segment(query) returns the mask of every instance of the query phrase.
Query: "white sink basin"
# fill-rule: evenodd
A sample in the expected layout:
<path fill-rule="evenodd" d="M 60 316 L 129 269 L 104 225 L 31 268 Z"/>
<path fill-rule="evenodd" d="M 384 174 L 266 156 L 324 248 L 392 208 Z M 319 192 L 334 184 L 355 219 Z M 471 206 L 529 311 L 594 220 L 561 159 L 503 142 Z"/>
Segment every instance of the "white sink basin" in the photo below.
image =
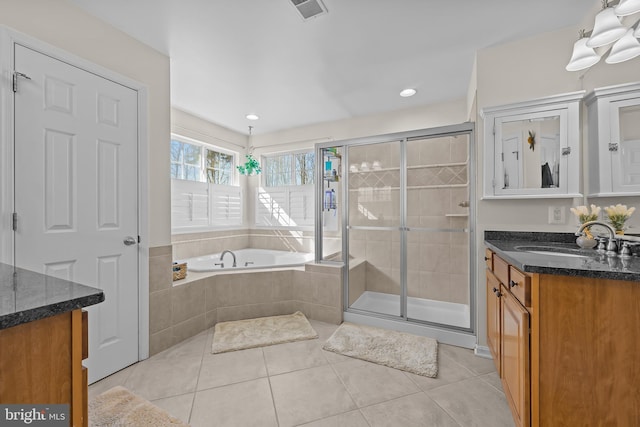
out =
<path fill-rule="evenodd" d="M 561 248 L 552 246 L 538 245 L 530 245 L 528 246 L 516 246 L 515 249 L 520 251 L 524 251 L 530 253 L 542 255 L 579 258 L 584 258 L 589 257 L 576 249 L 566 248 Z"/>
<path fill-rule="evenodd" d="M 550 251 L 528 250 L 525 252 L 543 255 L 558 256 L 565 257 L 582 258 L 587 257 L 584 255 L 569 253 Z"/>

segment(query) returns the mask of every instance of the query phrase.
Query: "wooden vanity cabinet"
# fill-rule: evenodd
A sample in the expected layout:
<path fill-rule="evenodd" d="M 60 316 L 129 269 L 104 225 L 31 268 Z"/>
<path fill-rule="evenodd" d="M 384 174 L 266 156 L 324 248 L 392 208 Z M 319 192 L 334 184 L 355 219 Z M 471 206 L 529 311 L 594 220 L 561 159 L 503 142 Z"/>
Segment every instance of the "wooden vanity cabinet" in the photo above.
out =
<path fill-rule="evenodd" d="M 493 270 L 488 266 L 486 273 L 487 283 L 487 342 L 502 383 L 503 389 L 517 426 L 530 426 L 530 371 L 529 367 L 530 359 L 530 314 L 522 304 L 519 298 L 514 295 L 513 290 L 519 295 L 524 295 L 524 283 L 529 283 L 521 272 L 516 270 L 513 275 L 515 280 L 511 280 L 512 271 L 513 267 L 496 255 L 491 253 Z"/>
<path fill-rule="evenodd" d="M 486 289 L 487 311 L 487 343 L 493 358 L 498 374 L 501 375 L 501 352 L 500 348 L 501 344 L 501 301 L 500 297 L 502 292 L 499 280 L 492 274 L 490 270 L 486 271 Z"/>
<path fill-rule="evenodd" d="M 70 412 L 70 425 L 74 427 L 87 426 L 88 422 L 87 410 L 88 398 L 87 371 L 82 365 L 82 360 L 88 356 L 87 348 L 87 312 L 79 309 L 0 330 L 0 402 L 15 404 L 69 404 Z"/>
<path fill-rule="evenodd" d="M 507 279 L 503 277 L 505 260 L 492 253 L 494 271 L 487 267 L 487 342 L 496 363 L 505 394 L 517 426 L 640 426 L 640 326 L 640 282 L 599 278 L 531 273 L 524 273 L 509 264 Z M 492 292 L 499 282 L 500 293 Z"/>
<path fill-rule="evenodd" d="M 501 375 L 502 385 L 517 426 L 530 426 L 530 365 L 529 312 L 520 303 L 510 291 L 503 285 L 501 300 L 501 334 L 500 338 L 501 348 Z"/>

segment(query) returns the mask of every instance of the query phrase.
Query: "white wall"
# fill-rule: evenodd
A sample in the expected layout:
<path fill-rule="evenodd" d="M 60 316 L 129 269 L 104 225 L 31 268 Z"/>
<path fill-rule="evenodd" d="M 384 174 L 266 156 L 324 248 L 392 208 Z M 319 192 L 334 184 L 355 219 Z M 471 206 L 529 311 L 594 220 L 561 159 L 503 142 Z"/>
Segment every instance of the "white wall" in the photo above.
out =
<path fill-rule="evenodd" d="M 580 25 L 534 36 L 528 39 L 480 50 L 477 56 L 477 106 L 478 112 L 483 108 L 581 90 L 590 91 L 595 88 L 640 80 L 640 58 L 611 66 L 602 61 L 587 71 L 569 72 L 565 70 L 580 28 L 592 29 L 594 16 L 601 7 L 599 1 L 594 1 L 592 12 L 583 18 Z M 640 207 L 640 197 L 620 197 L 611 199 L 584 199 L 494 200 L 478 201 L 477 219 L 478 265 L 477 277 L 478 313 L 479 327 L 478 336 L 481 346 L 486 344 L 485 311 L 485 285 L 483 255 L 483 234 L 485 230 L 510 230 L 572 232 L 576 230 L 578 222 L 569 211 L 570 207 L 587 203 L 593 203 L 603 206 L 619 203 Z M 586 192 L 584 186 L 587 182 L 587 144 L 586 109 L 583 108 L 582 117 L 582 192 Z M 548 206 L 564 206 L 566 217 L 565 225 L 548 225 Z M 478 157 L 478 179 L 477 194 L 482 195 L 483 157 L 480 153 Z M 483 152 L 482 121 L 478 115 L 477 122 L 477 133 L 479 153 Z M 640 231 L 640 215 L 635 215 L 628 223 L 636 232 Z"/>
<path fill-rule="evenodd" d="M 148 175 L 149 231 L 150 241 L 145 243 L 150 247 L 170 244 L 170 214 L 169 153 L 170 115 L 169 73 L 169 58 L 88 14 L 65 0 L 0 0 L 0 23 L 20 32 L 64 50 L 146 85 L 148 89 L 148 142 L 150 150 L 148 161 Z"/>

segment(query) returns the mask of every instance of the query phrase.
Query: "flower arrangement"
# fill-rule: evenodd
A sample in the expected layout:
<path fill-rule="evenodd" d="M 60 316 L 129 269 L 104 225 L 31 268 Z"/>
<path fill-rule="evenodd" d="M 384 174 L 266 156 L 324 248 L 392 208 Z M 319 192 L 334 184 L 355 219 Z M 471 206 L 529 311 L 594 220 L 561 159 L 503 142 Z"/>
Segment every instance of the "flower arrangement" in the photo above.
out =
<path fill-rule="evenodd" d="M 528 135 L 527 141 L 529 145 L 529 148 L 533 151 L 535 151 L 535 132 L 534 132 L 530 130 L 528 132 L 529 137 Z"/>
<path fill-rule="evenodd" d="M 577 216 L 580 223 L 583 224 L 587 222 L 597 220 L 601 210 L 601 208 L 591 203 L 590 209 L 586 206 L 579 206 L 570 209 L 573 214 Z M 593 239 L 593 236 L 588 228 L 584 230 L 586 236 L 590 239 Z"/>
<path fill-rule="evenodd" d="M 238 171 L 242 175 L 246 175 L 261 174 L 261 168 L 259 162 L 250 154 L 245 155 L 247 161 L 242 165 L 237 166 Z"/>
<path fill-rule="evenodd" d="M 636 209 L 633 207 L 627 208 L 627 205 L 618 204 L 617 205 L 613 205 L 604 208 L 606 213 L 608 217 L 608 221 L 615 230 L 617 234 L 624 234 L 624 226 L 626 221 L 632 214 Z"/>
<path fill-rule="evenodd" d="M 593 204 L 590 205 L 591 210 L 586 206 L 578 206 L 575 208 L 570 208 L 571 212 L 575 214 L 578 218 L 581 224 L 583 224 L 586 222 L 597 220 L 600 212 L 601 208 Z"/>

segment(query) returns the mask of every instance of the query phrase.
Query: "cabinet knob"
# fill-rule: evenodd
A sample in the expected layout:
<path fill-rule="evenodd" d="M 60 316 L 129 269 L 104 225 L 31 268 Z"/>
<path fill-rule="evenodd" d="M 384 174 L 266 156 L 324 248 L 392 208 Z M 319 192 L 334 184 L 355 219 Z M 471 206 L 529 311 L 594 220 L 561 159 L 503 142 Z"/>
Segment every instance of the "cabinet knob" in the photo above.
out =
<path fill-rule="evenodd" d="M 486 256 L 485 256 L 484 259 L 486 261 L 487 261 L 491 258 Z"/>
<path fill-rule="evenodd" d="M 518 283 L 512 280 L 511 280 L 509 284 L 510 288 L 517 287 L 518 285 Z"/>
<path fill-rule="evenodd" d="M 492 290 L 498 298 L 502 296 L 502 293 L 495 287 L 494 286 Z"/>

